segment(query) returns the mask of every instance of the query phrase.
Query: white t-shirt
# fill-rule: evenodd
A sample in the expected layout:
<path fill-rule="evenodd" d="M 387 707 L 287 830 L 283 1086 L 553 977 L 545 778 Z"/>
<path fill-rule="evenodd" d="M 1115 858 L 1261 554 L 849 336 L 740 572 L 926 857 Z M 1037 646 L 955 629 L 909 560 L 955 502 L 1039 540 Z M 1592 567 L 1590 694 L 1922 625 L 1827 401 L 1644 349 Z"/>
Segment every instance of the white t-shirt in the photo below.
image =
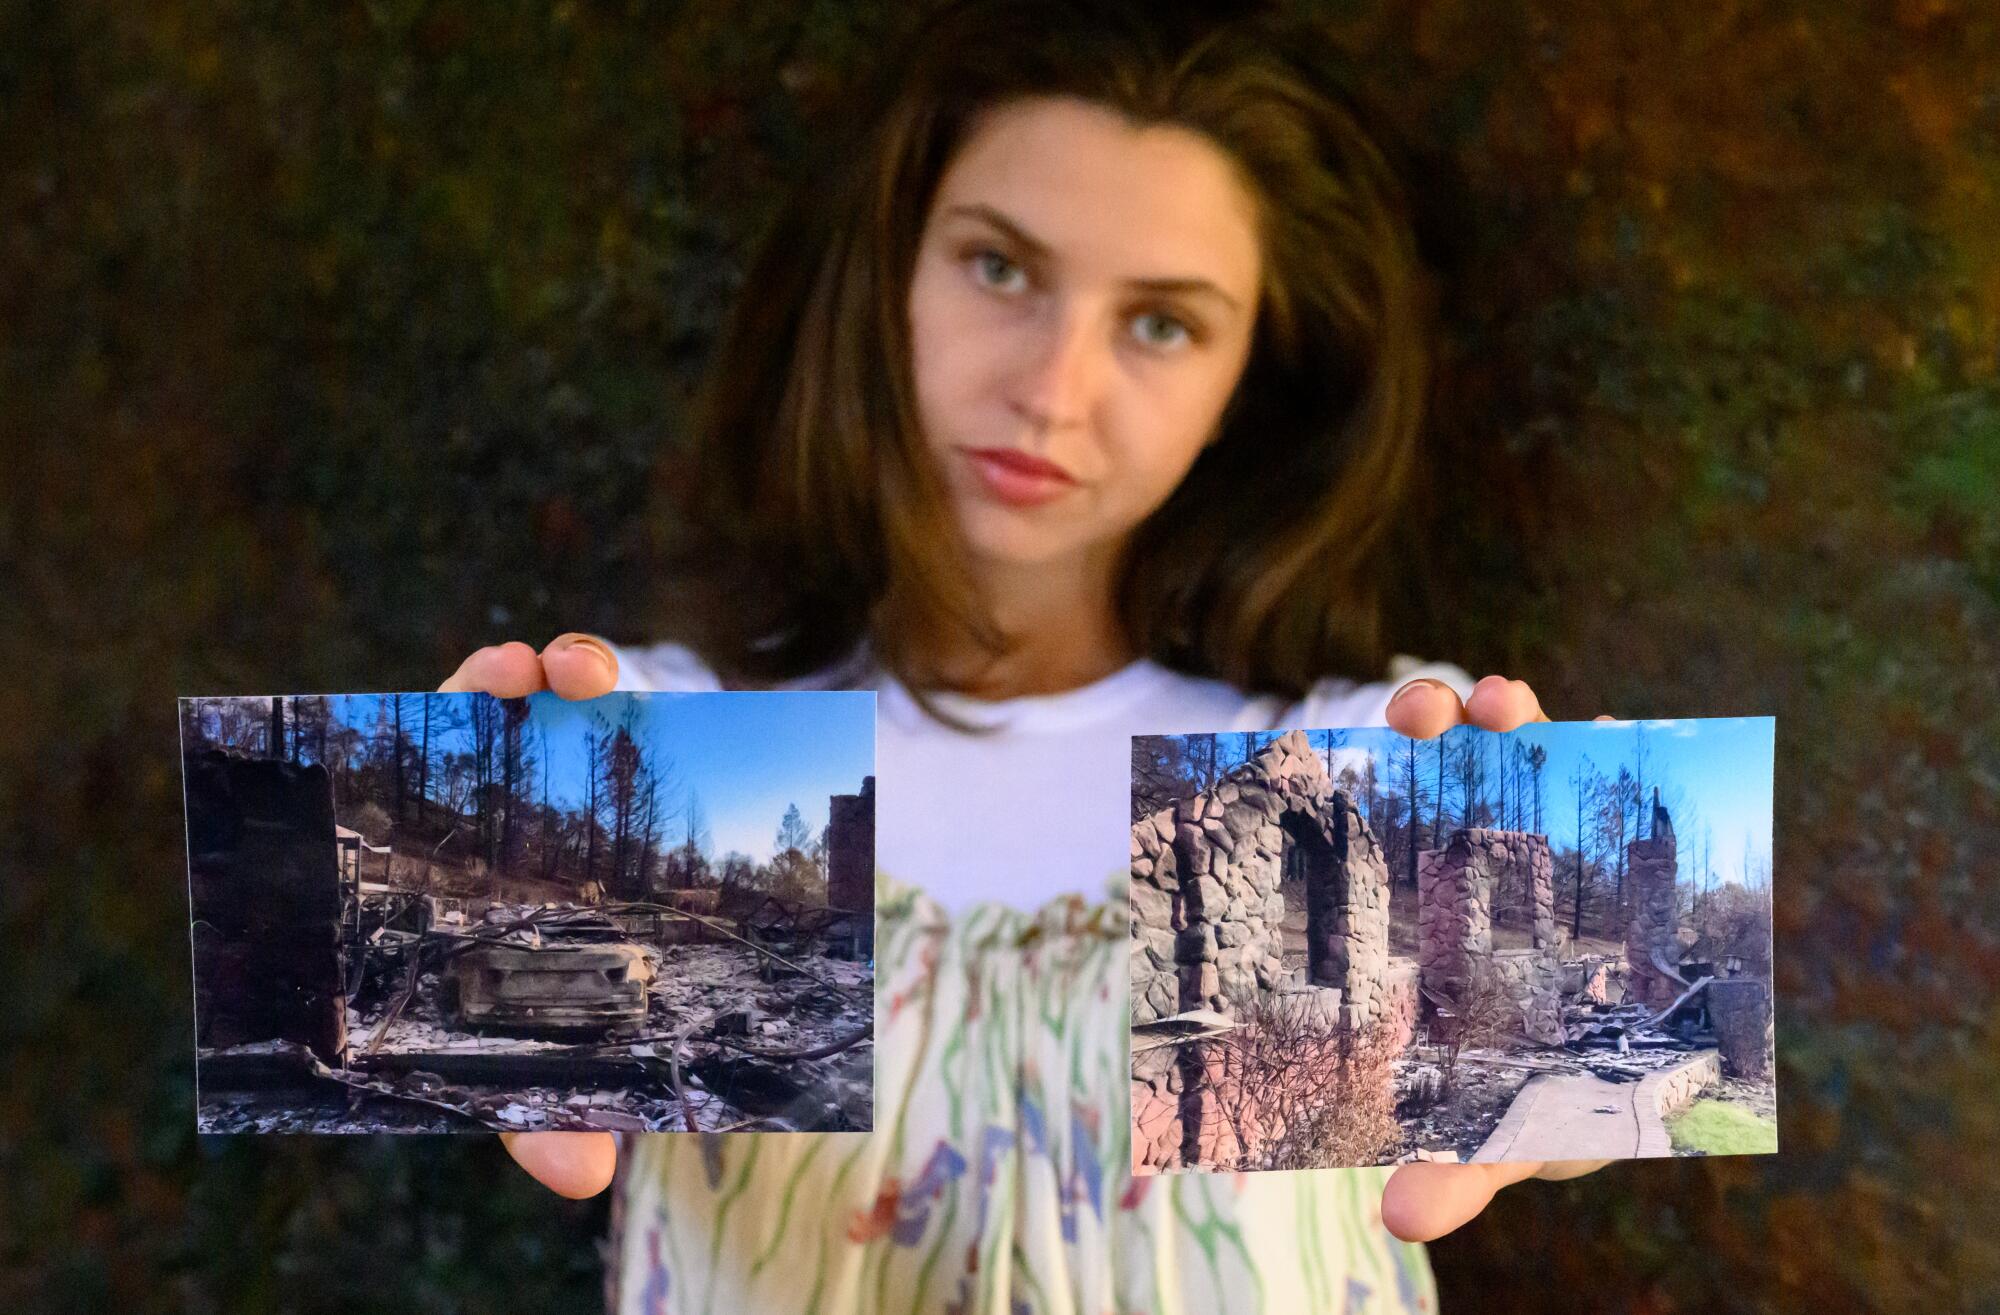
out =
<path fill-rule="evenodd" d="M 1360 684 L 1336 677 L 1321 681 L 1298 703 L 1246 695 L 1222 681 L 1189 677 L 1144 658 L 1093 683 L 1061 693 L 988 701 L 947 694 L 932 699 L 940 708 L 970 723 L 1001 727 L 988 735 L 964 735 L 929 718 L 897 679 L 881 671 L 841 687 L 877 690 L 876 787 L 877 865 L 888 876 L 919 887 L 954 914 L 988 900 L 1030 911 L 1065 893 L 1102 898 L 1108 881 L 1128 868 L 1129 851 L 1131 735 L 1384 725 L 1386 703 L 1397 688 L 1416 675 L 1439 679 L 1468 697 L 1473 681 L 1462 668 L 1448 663 L 1426 663 L 1398 655 L 1383 682 Z M 613 646 L 619 662 L 618 690 L 694 692 L 722 690 L 718 677 L 689 649 L 681 645 Z M 785 689 L 827 688 L 823 676 L 787 683 Z"/>

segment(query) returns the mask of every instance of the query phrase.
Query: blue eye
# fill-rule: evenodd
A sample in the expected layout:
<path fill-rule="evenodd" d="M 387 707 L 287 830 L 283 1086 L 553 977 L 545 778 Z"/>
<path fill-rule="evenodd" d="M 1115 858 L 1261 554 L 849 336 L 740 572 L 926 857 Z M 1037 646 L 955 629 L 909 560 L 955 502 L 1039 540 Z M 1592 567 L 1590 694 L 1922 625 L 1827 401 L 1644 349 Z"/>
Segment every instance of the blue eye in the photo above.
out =
<path fill-rule="evenodd" d="M 1178 331 L 1182 339 L 1192 340 L 1192 332 L 1185 323 L 1171 316 L 1153 312 L 1149 312 L 1138 317 L 1140 322 L 1151 320 L 1171 326 Z M 1173 342 L 1150 338 L 1142 332 L 1140 336 L 1150 346 L 1170 346 Z"/>
<path fill-rule="evenodd" d="M 1019 267 L 999 253 L 990 249 L 981 249 L 973 254 L 972 258 L 976 269 L 982 271 L 990 269 L 995 262 L 1004 269 L 1018 269 Z M 979 280 L 992 286 L 991 281 L 983 277 Z"/>

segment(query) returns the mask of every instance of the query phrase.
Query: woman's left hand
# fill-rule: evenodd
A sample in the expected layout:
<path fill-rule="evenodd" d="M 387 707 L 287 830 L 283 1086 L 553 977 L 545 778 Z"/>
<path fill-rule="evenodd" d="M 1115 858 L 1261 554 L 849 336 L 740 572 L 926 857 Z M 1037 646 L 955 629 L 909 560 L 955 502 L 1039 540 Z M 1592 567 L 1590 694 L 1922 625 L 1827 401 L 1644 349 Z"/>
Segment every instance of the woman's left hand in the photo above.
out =
<path fill-rule="evenodd" d="M 1399 1166 L 1389 1180 L 1381 1204 L 1382 1220 L 1391 1233 L 1407 1241 L 1428 1241 L 1452 1231 L 1475 1217 L 1501 1188 L 1530 1177 L 1554 1181 L 1579 1176 L 1610 1162 L 1599 1160 L 1460 1164 L 1419 1162 Z M 1529 722 L 1548 721 L 1534 692 L 1523 682 L 1490 675 L 1480 680 L 1463 703 L 1449 686 L 1427 678 L 1413 679 L 1398 690 L 1385 713 L 1390 728 L 1414 738 L 1428 740 L 1463 722 L 1502 733 Z"/>

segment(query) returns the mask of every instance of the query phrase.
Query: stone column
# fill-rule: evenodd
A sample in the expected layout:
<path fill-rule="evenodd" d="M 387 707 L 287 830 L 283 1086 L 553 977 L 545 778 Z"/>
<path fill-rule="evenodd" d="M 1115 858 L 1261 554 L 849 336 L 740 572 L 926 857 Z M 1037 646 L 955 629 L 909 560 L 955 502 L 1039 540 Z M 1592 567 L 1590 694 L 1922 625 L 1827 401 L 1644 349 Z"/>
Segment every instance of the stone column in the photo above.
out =
<path fill-rule="evenodd" d="M 1382 1021 L 1388 1006 L 1383 983 L 1388 966 L 1390 895 L 1386 858 L 1355 803 L 1345 793 L 1334 792 L 1328 807 L 1333 830 L 1334 866 L 1323 885 L 1332 889 L 1320 898 L 1332 898 L 1332 933 L 1341 940 L 1345 965 L 1344 979 L 1336 984 L 1342 989 L 1341 1017 L 1345 1026 L 1358 1027 Z"/>
<path fill-rule="evenodd" d="M 1444 998 L 1456 998 L 1470 981 L 1475 964 L 1487 962 L 1492 955 L 1491 922 L 1491 878 L 1484 863 L 1477 860 L 1469 830 L 1456 830 L 1443 848 L 1431 852 L 1419 873 L 1419 955 L 1423 985 Z"/>
<path fill-rule="evenodd" d="M 1130 881 L 1128 889 L 1131 929 L 1129 972 L 1131 1016 L 1134 1023 L 1149 1023 L 1178 1012 L 1180 995 L 1175 933 L 1184 922 L 1177 912 L 1181 902 L 1177 859 L 1172 843 L 1175 825 L 1172 808 L 1164 808 L 1132 826 Z"/>
<path fill-rule="evenodd" d="M 1631 911 L 1626 940 L 1628 975 L 1627 999 L 1659 1007 L 1670 1004 L 1686 987 L 1672 973 L 1679 960 L 1676 839 L 1671 821 L 1654 790 L 1652 836 L 1628 843 L 1628 891 Z"/>
<path fill-rule="evenodd" d="M 828 906 L 847 911 L 872 913 L 874 908 L 875 873 L 875 777 L 865 776 L 860 793 L 831 796 L 828 835 Z"/>

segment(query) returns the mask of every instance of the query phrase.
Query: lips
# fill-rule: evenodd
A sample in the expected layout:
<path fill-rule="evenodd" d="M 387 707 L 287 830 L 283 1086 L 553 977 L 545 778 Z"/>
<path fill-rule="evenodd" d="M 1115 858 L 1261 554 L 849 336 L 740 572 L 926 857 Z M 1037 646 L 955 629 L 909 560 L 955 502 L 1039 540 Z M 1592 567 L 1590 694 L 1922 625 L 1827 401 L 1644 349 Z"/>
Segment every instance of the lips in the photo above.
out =
<path fill-rule="evenodd" d="M 1016 507 L 1036 506 L 1052 501 L 1076 486 L 1076 482 L 1061 466 L 1013 449 L 960 448 L 978 477 L 982 488 L 997 501 Z"/>

